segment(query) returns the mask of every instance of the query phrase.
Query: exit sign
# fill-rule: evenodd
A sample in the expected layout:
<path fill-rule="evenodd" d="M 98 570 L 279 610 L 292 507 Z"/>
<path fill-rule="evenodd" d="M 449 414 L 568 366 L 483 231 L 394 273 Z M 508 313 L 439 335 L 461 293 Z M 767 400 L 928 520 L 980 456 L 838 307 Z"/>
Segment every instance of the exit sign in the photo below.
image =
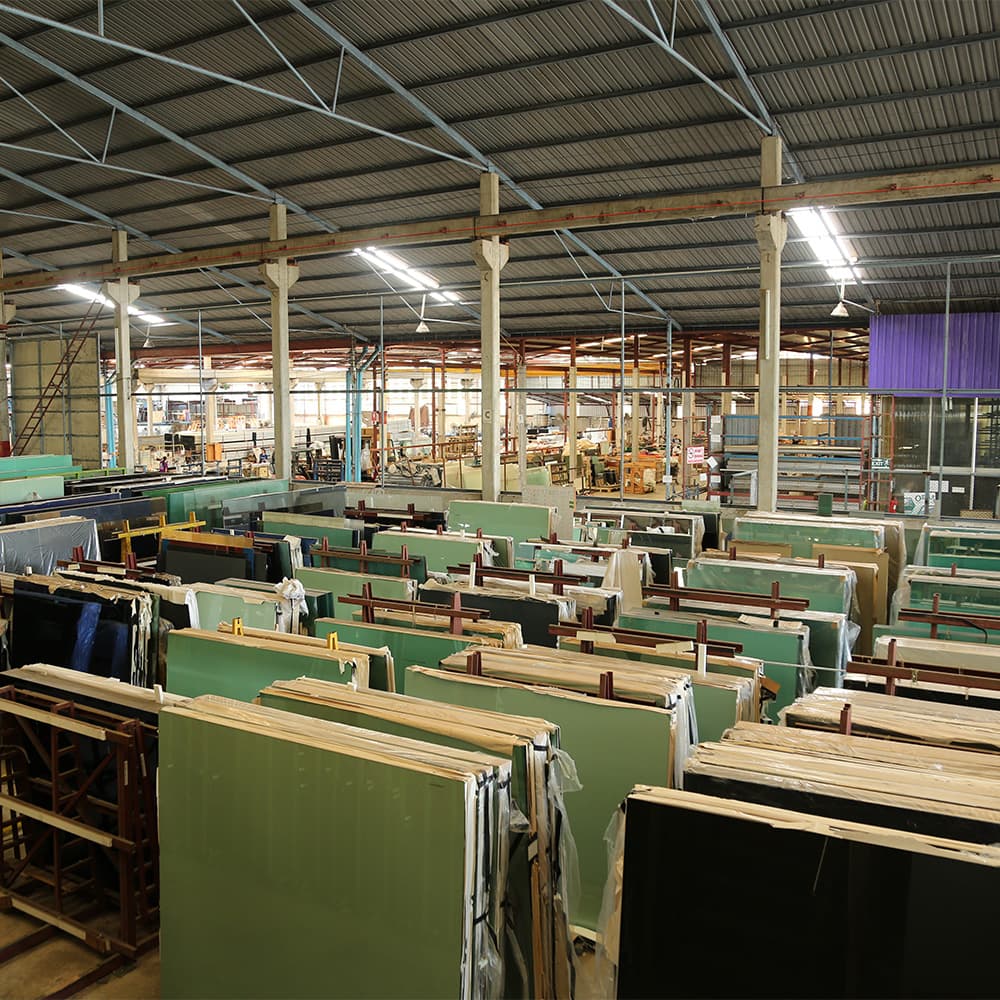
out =
<path fill-rule="evenodd" d="M 873 458 L 871 461 L 871 469 L 875 471 L 890 470 L 890 460 L 887 458 Z"/>

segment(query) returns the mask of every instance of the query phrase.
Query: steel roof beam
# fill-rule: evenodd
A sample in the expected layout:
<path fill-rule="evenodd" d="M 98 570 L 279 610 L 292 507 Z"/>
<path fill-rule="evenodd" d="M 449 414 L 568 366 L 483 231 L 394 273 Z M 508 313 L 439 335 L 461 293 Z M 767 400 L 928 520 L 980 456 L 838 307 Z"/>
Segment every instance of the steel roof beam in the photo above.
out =
<path fill-rule="evenodd" d="M 286 198 L 241 170 L 234 167 L 138 110 L 37 52 L 0 32 L 0 43 L 40 66 L 51 73 L 134 120 L 174 144 L 262 194 L 285 203 L 294 211 L 307 217 L 321 228 L 331 231 L 335 228 L 328 221 Z M 0 11 L 19 14 L 16 9 L 0 3 Z M 64 25 L 62 29 L 87 36 L 91 34 Z M 100 36 L 91 36 L 106 43 L 111 41 Z"/>
<path fill-rule="evenodd" d="M 398 96 L 417 111 L 439 131 L 476 160 L 485 169 L 497 175 L 500 181 L 533 210 L 540 210 L 544 206 L 463 135 L 450 125 L 428 105 L 415 95 L 380 65 L 363 52 L 329 22 L 299 0 L 288 0 L 289 5 L 321 32 L 339 45 L 366 69 L 389 87 Z M 579 237 L 567 229 L 561 229 L 565 237 L 592 260 L 614 277 L 622 278 L 616 269 Z M 634 284 L 627 284 L 628 289 L 665 319 L 671 320 L 670 313 Z"/>
<path fill-rule="evenodd" d="M 758 110 L 770 127 L 772 135 L 778 136 L 782 141 L 784 152 L 784 161 L 791 175 L 797 183 L 803 183 L 807 178 L 799 165 L 792 148 L 779 125 L 772 115 L 760 90 L 751 79 L 746 67 L 716 16 L 708 0 L 694 0 L 702 16 L 743 86 L 750 96 Z M 847 269 L 853 279 L 854 286 L 860 289 L 862 297 L 869 303 L 874 304 L 874 300 L 855 266 L 849 265 Z M 832 230 L 826 219 L 822 217 L 821 222 L 829 237 L 836 242 L 838 237 Z"/>
<path fill-rule="evenodd" d="M 185 179 L 179 176 L 171 176 L 112 164 L 92 158 L 82 158 L 56 152 L 4 142 L 0 142 L 0 149 L 51 159 L 90 166 L 101 170 L 192 187 L 223 195 L 255 200 L 270 204 L 274 199 L 273 195 L 256 194 Z M 44 167 L 36 171 L 28 172 L 23 176 L 31 176 L 46 172 L 50 168 Z M 120 187 L 128 187 L 130 182 L 124 182 Z M 85 195 L 94 192 L 90 191 L 77 193 Z M 120 186 L 114 184 L 112 190 Z M 117 110 L 113 108 L 112 115 Z"/>
<path fill-rule="evenodd" d="M 766 119 L 751 111 L 747 106 L 737 99 L 691 62 L 678 52 L 668 39 L 647 27 L 643 22 L 613 0 L 602 0 L 606 7 L 630 24 L 710 88 L 726 102 L 736 108 L 741 114 L 759 127 L 766 134 L 771 134 L 772 128 Z"/>
<path fill-rule="evenodd" d="M 553 175 L 545 174 L 523 177 L 521 183 L 642 170 L 665 166 L 679 166 L 756 157 L 757 150 L 738 151 L 707 157 L 680 157 L 672 159 L 585 168 Z M 999 122 L 981 122 L 956 127 L 910 130 L 881 136 L 859 137 L 838 137 L 797 146 L 799 153 L 825 149 L 832 143 L 855 146 L 864 146 L 878 143 L 994 130 L 1000 127 Z M 611 133 L 594 134 L 585 140 L 573 139 L 557 141 L 548 145 L 522 144 L 496 148 L 490 152 L 491 156 L 528 149 L 552 148 L 577 142 L 649 133 L 647 128 L 635 128 Z M 311 183 L 315 180 L 351 180 L 365 175 L 354 171 L 327 173 L 321 178 L 303 177 L 289 181 L 287 187 Z M 736 116 L 714 119 L 694 119 L 672 125 L 671 129 L 723 124 L 740 120 Z M 306 153 L 366 140 L 353 138 L 322 146 L 307 145 L 280 151 L 284 154 Z M 77 197 L 105 193 L 125 188 L 127 183 L 96 186 L 75 192 Z M 388 171 L 402 171 L 436 162 L 430 158 L 417 161 L 400 161 L 386 165 Z M 212 199 L 199 198 L 173 199 L 163 205 L 176 206 L 203 203 Z M 233 161 L 238 164 L 249 164 L 278 155 L 278 151 L 267 151 L 248 159 Z M 314 206 L 314 211 L 336 211 L 342 203 L 331 203 Z M 923 91 L 892 95 L 894 99 L 907 99 L 925 96 Z M 807 113 L 808 107 L 794 107 L 781 110 L 781 115 Z M 36 176 L 51 168 L 23 172 L 21 176 Z M 977 86 L 998 87 L 1000 82 L 991 81 Z M 402 192 L 397 197 L 409 197 L 411 192 Z M 118 152 L 134 152 L 137 146 Z M 239 221 L 227 218 L 226 223 Z M 421 193 L 413 192 L 415 198 Z"/>
<path fill-rule="evenodd" d="M 73 209 L 107 224 L 109 228 L 123 230 L 137 239 L 164 250 L 171 254 L 178 253 L 178 249 L 170 244 L 149 235 L 136 228 L 110 216 L 91 206 L 61 194 L 38 183 L 0 167 L 0 176 L 19 184 L 29 187 L 41 193 L 47 198 L 58 201 Z M 263 296 L 265 292 L 252 282 L 228 271 L 208 267 L 207 270 L 216 272 L 234 282 Z M 349 334 L 352 332 L 342 325 L 313 313 L 301 306 L 294 306 L 296 311 L 314 318 L 319 318 L 326 325 Z M 78 283 L 65 280 L 49 282 L 49 286 L 68 283 Z M 211 329 L 202 328 L 212 336 L 221 337 L 222 335 Z M 205 266 L 193 268 L 195 270 L 206 270 Z M 43 271 L 39 273 L 63 273 L 60 271 L 47 272 Z"/>
<path fill-rule="evenodd" d="M 223 84 L 240 88 L 301 109 L 319 114 L 372 133 L 478 169 L 477 165 L 449 153 L 349 117 L 320 105 L 314 105 L 279 92 L 147 49 L 122 42 L 61 23 L 0 2 L 0 12 L 31 20 L 87 40 L 115 48 L 192 73 L 216 80 Z M 0 42 L 66 80 L 78 86 L 98 99 L 102 100 L 179 145 L 202 157 L 223 171 L 228 166 L 212 154 L 193 145 L 147 116 L 96 87 L 31 49 L 0 33 Z M 282 197 L 283 202 L 301 214 L 310 214 Z M 262 187 L 256 180 L 246 177 L 243 181 L 258 190 Z"/>

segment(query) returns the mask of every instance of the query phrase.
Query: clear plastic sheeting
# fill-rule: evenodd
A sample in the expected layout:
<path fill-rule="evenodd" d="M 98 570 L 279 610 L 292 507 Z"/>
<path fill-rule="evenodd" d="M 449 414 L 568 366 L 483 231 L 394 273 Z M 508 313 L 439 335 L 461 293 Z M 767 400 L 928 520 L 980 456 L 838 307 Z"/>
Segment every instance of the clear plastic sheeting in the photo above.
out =
<path fill-rule="evenodd" d="M 834 525 L 853 527 L 879 527 L 884 533 L 884 547 L 889 554 L 889 592 L 893 591 L 907 561 L 905 534 L 905 522 L 900 519 L 863 517 L 826 517 L 820 518 L 813 514 L 788 512 L 775 513 L 767 512 L 748 512 L 745 519 L 756 521 L 768 521 L 787 522 L 791 524 L 816 524 L 820 522 L 827 527 Z M 833 544 L 829 540 L 825 544 Z"/>
<path fill-rule="evenodd" d="M 625 822 L 625 803 L 621 808 L 617 809 L 610 819 L 604 835 L 604 842 L 607 853 L 607 865 L 608 875 L 603 895 L 596 939 L 593 976 L 595 997 L 612 997 L 617 995 L 616 978 L 619 955 L 621 924 L 621 905 L 624 868 Z"/>
<path fill-rule="evenodd" d="M 740 560 L 722 560 L 703 556 L 687 564 L 687 585 L 696 589 L 716 590 L 725 593 L 749 593 L 764 596 L 770 595 L 773 583 L 778 582 L 783 597 L 808 599 L 810 611 L 826 611 L 857 617 L 855 601 L 856 573 L 849 568 L 822 568 L 812 565 L 804 565 L 791 560 L 775 560 L 766 564 Z"/>
<path fill-rule="evenodd" d="M 849 524 L 842 522 L 828 523 L 821 518 L 806 520 L 769 518 L 765 519 L 747 517 L 734 520 L 732 542 L 747 541 L 780 543 L 792 546 L 792 556 L 811 559 L 814 545 L 833 545 L 881 549 L 885 548 L 885 532 L 883 526 Z"/>
<path fill-rule="evenodd" d="M 82 549 L 84 560 L 97 560 L 101 559 L 96 523 L 93 519 L 66 517 L 48 519 L 0 528 L 0 571 L 17 574 L 32 572 L 48 575 L 54 571 L 59 560 L 73 560 L 75 549 Z"/>
<path fill-rule="evenodd" d="M 296 579 L 283 578 L 280 584 L 275 584 L 275 591 L 282 599 L 288 602 L 297 613 L 299 618 L 308 617 L 309 611 L 306 599 L 306 591 L 304 585 Z"/>

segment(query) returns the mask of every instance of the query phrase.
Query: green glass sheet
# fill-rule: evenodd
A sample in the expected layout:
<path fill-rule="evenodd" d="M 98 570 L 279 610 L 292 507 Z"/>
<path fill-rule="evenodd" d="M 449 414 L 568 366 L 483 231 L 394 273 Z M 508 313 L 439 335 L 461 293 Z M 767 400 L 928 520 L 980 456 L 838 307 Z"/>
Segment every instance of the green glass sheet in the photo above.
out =
<path fill-rule="evenodd" d="M 952 625 L 938 625 L 936 638 L 943 641 L 951 640 L 965 642 L 1000 645 L 1000 630 L 990 630 L 986 632 L 977 628 Z M 916 638 L 931 639 L 931 624 L 908 621 L 894 624 L 873 626 L 873 643 L 881 636 L 903 635 Z"/>
<path fill-rule="evenodd" d="M 781 595 L 788 598 L 809 599 L 809 610 L 835 612 L 847 615 L 851 614 L 853 571 L 794 566 L 775 563 L 754 563 L 708 558 L 702 558 L 688 563 L 686 585 L 692 588 L 714 590 L 726 593 L 746 593 L 768 596 L 775 581 L 779 582 Z"/>
<path fill-rule="evenodd" d="M 342 596 L 360 596 L 365 583 L 370 584 L 373 597 L 379 599 L 402 601 L 413 601 L 416 597 L 416 586 L 414 582 L 406 579 L 308 567 L 295 570 L 295 577 L 305 586 L 314 590 L 327 592 L 330 597 L 330 611 L 322 617 L 350 616 L 357 606 L 345 604 L 338 599 Z"/>
<path fill-rule="evenodd" d="M 460 637 L 444 636 L 429 632 L 417 634 L 392 626 L 372 625 L 341 619 L 321 619 L 316 622 L 316 635 L 323 639 L 331 632 L 336 632 L 339 641 L 374 647 L 387 647 L 392 654 L 395 673 L 395 689 L 397 693 L 404 693 L 405 671 L 410 664 L 436 668 L 441 660 L 476 644 L 475 637 Z M 370 685 L 378 690 L 377 684 L 370 680 Z"/>
<path fill-rule="evenodd" d="M 792 546 L 792 557 L 812 558 L 814 544 L 847 546 L 874 549 L 885 549 L 885 530 L 882 526 L 864 525 L 846 525 L 840 522 L 824 523 L 822 518 L 809 521 L 790 519 L 786 521 L 750 518 L 737 518 L 734 523 L 732 537 L 735 542 L 742 541 L 788 544 Z"/>
<path fill-rule="evenodd" d="M 778 712 L 804 691 L 803 670 L 809 663 L 807 637 L 807 630 L 785 630 L 678 613 L 647 608 L 620 616 L 619 626 L 624 629 L 634 629 L 655 634 L 681 635 L 686 638 L 696 638 L 699 620 L 708 622 L 708 640 L 743 643 L 743 655 L 763 661 L 765 676 L 781 685 L 776 698 L 766 703 L 766 715 L 774 721 L 778 722 Z"/>
<path fill-rule="evenodd" d="M 264 511 L 262 515 L 264 528 L 267 532 L 319 539 L 320 543 L 325 538 L 330 548 L 354 548 L 357 530 L 337 524 L 339 519 L 314 515 L 299 515 L 273 511 Z"/>
<path fill-rule="evenodd" d="M 473 538 L 466 540 L 448 538 L 414 532 L 381 531 L 375 534 L 370 548 L 374 551 L 386 552 L 398 555 L 405 544 L 410 555 L 423 555 L 426 559 L 427 572 L 445 572 L 448 566 L 472 563 L 480 551 L 482 543 Z"/>
<path fill-rule="evenodd" d="M 0 479 L 0 504 L 26 503 L 35 500 L 44 500 L 64 497 L 64 478 L 60 475 L 40 475 L 27 478 Z"/>
<path fill-rule="evenodd" d="M 648 548 L 657 548 L 671 552 L 681 558 L 692 558 L 696 555 L 694 538 L 691 534 L 679 533 L 664 533 L 605 527 L 598 527 L 596 540 L 599 545 L 619 546 L 627 540 Z"/>
<path fill-rule="evenodd" d="M 842 674 L 850 657 L 849 624 L 846 616 L 834 612 L 785 612 L 787 619 L 802 622 L 808 629 L 810 659 L 815 667 L 831 671 L 830 675 L 825 674 L 822 682 L 833 686 L 835 674 Z M 733 607 L 703 602 L 701 606 L 705 612 L 715 617 L 737 619 L 743 614 L 754 614 L 753 609 Z M 698 602 L 681 601 L 681 609 L 694 614 L 700 613 Z M 666 602 L 652 597 L 647 603 L 648 607 L 660 607 Z"/>
<path fill-rule="evenodd" d="M 161 985 L 164 998 L 312 998 L 457 997 L 461 995 L 466 882 L 463 870 L 467 839 L 465 783 L 428 773 L 220 725 L 165 711 L 160 716 L 159 804 L 161 885 Z"/>
<path fill-rule="evenodd" d="M 144 495 L 165 497 L 167 501 L 167 519 L 169 523 L 177 523 L 188 520 L 190 514 L 194 514 L 197 519 L 206 521 L 209 527 L 220 527 L 220 508 L 226 499 L 282 492 L 288 492 L 288 479 L 255 479 L 253 480 L 225 481 L 195 485 L 157 488 L 144 491 Z"/>
<path fill-rule="evenodd" d="M 720 740 L 724 731 L 732 727 L 738 722 L 738 692 L 698 683 L 697 671 L 679 657 L 672 657 L 649 650 L 627 650 L 604 645 L 594 645 L 593 654 L 636 663 L 646 663 L 652 666 L 662 666 L 686 671 L 692 677 L 692 691 L 699 742 Z M 564 643 L 560 639 L 560 648 L 579 650 L 579 644 Z M 745 671 L 733 674 L 744 677 L 748 676 Z"/>
<path fill-rule="evenodd" d="M 560 727 L 560 746 L 574 759 L 582 788 L 566 795 L 565 803 L 578 854 L 581 890 L 570 898 L 570 923 L 597 931 L 603 891 L 607 877 L 607 849 L 603 836 L 616 809 L 635 784 L 665 785 L 669 780 L 671 713 L 658 709 L 567 694 L 553 689 L 500 684 L 481 678 L 470 678 L 441 671 L 406 670 L 406 694 L 510 714 L 545 718 Z"/>
<path fill-rule="evenodd" d="M 73 468 L 72 456 L 67 454 L 42 454 L 38 455 L 29 455 L 9 456 L 0 458 L 0 477 L 5 478 L 31 476 L 59 470 L 69 470 Z"/>
<path fill-rule="evenodd" d="M 909 594 L 904 607 L 931 610 L 936 593 L 940 595 L 940 611 L 990 616 L 1000 615 L 1000 580 L 978 580 L 974 578 L 950 577 L 943 575 L 931 576 L 911 576 L 905 582 L 909 587 Z"/>
<path fill-rule="evenodd" d="M 215 631 L 221 622 L 230 622 L 236 618 L 242 618 L 245 627 L 275 631 L 278 624 L 278 604 L 276 600 L 265 599 L 263 593 L 260 599 L 242 596 L 237 592 L 223 594 L 210 591 L 196 590 L 195 593 L 199 617 L 199 627 L 208 631 Z"/>
<path fill-rule="evenodd" d="M 420 740 L 457 749 L 495 754 L 495 739 L 476 740 L 459 738 L 419 727 L 419 719 L 411 717 L 409 724 L 387 719 L 360 709 L 349 709 L 343 706 L 323 703 L 305 698 L 263 691 L 259 695 L 259 703 L 264 706 L 337 723 L 411 739 Z M 519 807 L 527 815 L 530 809 L 527 775 L 528 770 L 527 755 L 530 745 L 511 736 L 512 794 Z"/>
<path fill-rule="evenodd" d="M 211 694 L 246 702 L 253 701 L 261 689 L 278 679 L 289 679 L 306 676 L 339 683 L 350 683 L 352 671 L 347 665 L 342 671 L 340 661 L 295 651 L 290 647 L 288 651 L 229 641 L 221 633 L 218 639 L 204 637 L 184 629 L 171 631 L 168 638 L 167 689 L 170 693 L 190 697 Z"/>
<path fill-rule="evenodd" d="M 483 501 L 469 501 L 455 500 L 448 506 L 447 519 L 449 530 L 454 531 L 464 529 L 473 533 L 480 528 L 484 534 L 505 536 L 512 538 L 515 544 L 530 539 L 547 539 L 551 533 L 551 509 L 545 506 L 519 503 L 494 503 Z"/>
<path fill-rule="evenodd" d="M 335 611 L 332 595 L 327 590 L 305 587 L 305 598 L 308 609 L 308 616 L 304 622 L 300 619 L 300 623 L 305 625 L 312 635 L 313 622 L 320 617 L 331 617 Z M 273 596 L 275 592 L 273 584 L 262 581 L 254 581 L 235 578 L 227 578 L 216 582 L 216 586 L 223 586 L 240 588 Z"/>

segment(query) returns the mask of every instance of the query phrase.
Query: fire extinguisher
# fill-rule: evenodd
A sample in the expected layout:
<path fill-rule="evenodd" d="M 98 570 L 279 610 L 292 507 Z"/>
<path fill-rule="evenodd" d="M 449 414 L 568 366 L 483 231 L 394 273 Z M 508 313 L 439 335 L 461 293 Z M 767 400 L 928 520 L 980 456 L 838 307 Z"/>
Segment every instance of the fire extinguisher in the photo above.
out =
<path fill-rule="evenodd" d="M 897 513 L 899 508 L 898 501 L 896 497 L 891 497 L 889 502 L 888 509 L 888 513 Z"/>

